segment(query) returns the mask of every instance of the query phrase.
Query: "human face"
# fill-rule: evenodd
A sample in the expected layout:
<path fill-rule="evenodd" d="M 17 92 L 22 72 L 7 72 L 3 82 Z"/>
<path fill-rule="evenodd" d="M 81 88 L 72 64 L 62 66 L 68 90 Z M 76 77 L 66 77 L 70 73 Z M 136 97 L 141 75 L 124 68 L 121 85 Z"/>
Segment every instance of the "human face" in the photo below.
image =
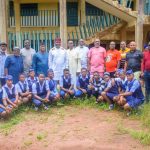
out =
<path fill-rule="evenodd" d="M 126 46 L 126 43 L 125 42 L 121 42 L 120 44 L 120 48 L 123 50 L 125 50 Z"/>
<path fill-rule="evenodd" d="M 45 79 L 45 78 L 44 74 L 40 74 L 39 77 L 39 82 L 43 82 Z"/>
<path fill-rule="evenodd" d="M 104 77 L 104 81 L 107 82 L 110 80 L 110 77 L 106 75 Z"/>
<path fill-rule="evenodd" d="M 134 74 L 129 74 L 131 75 L 127 75 L 127 79 L 128 81 L 132 81 L 134 77 Z"/>
<path fill-rule="evenodd" d="M 69 41 L 68 44 L 69 49 L 73 49 L 73 41 Z"/>
<path fill-rule="evenodd" d="M 40 47 L 40 51 L 43 52 L 45 52 L 45 48 L 46 50 L 45 45 L 41 45 Z"/>
<path fill-rule="evenodd" d="M 54 73 L 52 72 L 48 72 L 48 77 L 51 79 L 55 78 L 54 77 Z"/>
<path fill-rule="evenodd" d="M 13 52 L 15 56 L 19 56 L 20 54 L 20 49 L 15 49 Z"/>
<path fill-rule="evenodd" d="M 85 40 L 81 39 L 79 41 L 79 46 L 83 47 L 84 45 L 84 41 Z"/>
<path fill-rule="evenodd" d="M 11 87 L 13 82 L 12 80 L 7 80 L 6 83 L 8 87 Z"/>
<path fill-rule="evenodd" d="M 100 40 L 98 39 L 96 39 L 94 43 L 94 44 L 97 49 L 100 45 Z"/>
<path fill-rule="evenodd" d="M 88 70 L 85 69 L 81 70 L 81 73 L 83 77 L 86 77 L 87 73 L 87 71 Z"/>
<path fill-rule="evenodd" d="M 29 75 L 32 79 L 35 75 L 35 72 L 33 71 L 32 70 L 29 74 Z"/>
<path fill-rule="evenodd" d="M 120 73 L 122 74 L 119 74 L 119 76 L 123 81 L 125 79 L 126 75 L 124 73 Z"/>
<path fill-rule="evenodd" d="M 109 46 L 111 50 L 114 50 L 115 48 L 115 42 L 110 42 L 110 45 Z"/>
<path fill-rule="evenodd" d="M 136 50 L 136 43 L 134 42 L 130 42 L 130 50 L 132 51 Z"/>
<path fill-rule="evenodd" d="M 7 50 L 7 46 L 5 45 L 1 45 L 0 47 L 3 53 L 4 52 Z"/>
<path fill-rule="evenodd" d="M 98 80 L 99 78 L 99 74 L 98 73 L 94 73 L 93 76 L 95 80 Z"/>
<path fill-rule="evenodd" d="M 29 40 L 25 40 L 24 45 L 24 46 L 26 49 L 30 49 L 30 41 Z"/>
<path fill-rule="evenodd" d="M 61 42 L 55 42 L 55 46 L 56 48 L 60 48 L 61 44 Z"/>
<path fill-rule="evenodd" d="M 68 78 L 70 74 L 69 71 L 64 71 L 64 75 L 67 79 Z"/>
<path fill-rule="evenodd" d="M 22 82 L 26 81 L 25 80 L 25 76 L 24 75 L 20 75 L 19 80 Z"/>

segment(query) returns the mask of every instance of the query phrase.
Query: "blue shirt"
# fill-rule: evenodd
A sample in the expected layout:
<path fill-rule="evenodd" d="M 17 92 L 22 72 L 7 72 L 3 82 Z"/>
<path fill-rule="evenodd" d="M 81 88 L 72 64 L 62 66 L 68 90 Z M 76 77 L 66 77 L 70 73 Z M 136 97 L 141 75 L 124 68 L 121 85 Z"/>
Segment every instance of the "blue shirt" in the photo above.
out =
<path fill-rule="evenodd" d="M 39 52 L 35 54 L 34 53 L 32 64 L 32 66 L 34 70 L 36 75 L 39 75 L 37 74 L 42 73 L 46 76 L 47 76 L 48 64 L 48 53 L 46 52 L 43 53 Z"/>
<path fill-rule="evenodd" d="M 26 82 L 22 83 L 20 80 L 15 86 L 16 86 L 16 91 L 17 89 L 18 93 L 23 93 L 30 90 L 29 89 L 27 82 L 26 84 Z"/>
<path fill-rule="evenodd" d="M 15 85 L 17 83 L 19 78 L 19 74 L 23 73 L 24 70 L 23 65 L 23 58 L 20 56 L 10 55 L 12 56 L 8 56 L 6 59 L 5 64 L 5 68 L 9 69 L 8 70 L 8 75 L 12 75 L 13 77 L 13 81 Z"/>
<path fill-rule="evenodd" d="M 40 91 L 40 93 L 42 93 L 44 89 L 44 84 L 46 84 L 46 90 L 48 91 L 49 90 L 49 86 L 47 81 L 45 80 L 41 85 L 39 81 L 37 83 L 39 83 L 40 87 L 39 85 Z M 38 94 L 36 83 L 34 83 L 32 86 L 32 93 L 34 94 Z"/>
<path fill-rule="evenodd" d="M 50 92 L 52 94 L 57 94 L 58 92 L 57 93 L 56 83 L 53 79 L 49 79 L 51 80 L 48 80 Z"/>
<path fill-rule="evenodd" d="M 65 78 L 67 77 L 63 76 L 60 78 L 60 87 L 63 87 L 64 85 L 64 79 L 65 81 L 65 82 L 69 84 L 69 79 L 71 81 L 70 84 L 73 85 L 73 81 L 72 77 Z"/>
<path fill-rule="evenodd" d="M 4 67 L 7 55 L 5 52 L 0 52 L 0 78 L 4 78 Z"/>

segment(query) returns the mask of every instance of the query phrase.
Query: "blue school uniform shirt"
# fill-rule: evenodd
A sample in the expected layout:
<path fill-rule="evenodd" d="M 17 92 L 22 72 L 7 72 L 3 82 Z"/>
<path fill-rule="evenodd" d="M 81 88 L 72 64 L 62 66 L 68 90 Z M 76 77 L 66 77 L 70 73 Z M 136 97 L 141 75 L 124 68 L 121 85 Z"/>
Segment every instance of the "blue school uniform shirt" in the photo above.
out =
<path fill-rule="evenodd" d="M 127 85 L 126 92 L 132 92 L 132 96 L 138 99 L 144 100 L 144 96 L 142 90 L 141 85 L 139 81 L 135 79 L 131 80 L 133 81 L 128 81 Z"/>
<path fill-rule="evenodd" d="M 73 80 L 71 76 L 70 75 L 67 79 L 65 76 L 61 76 L 60 83 L 60 87 L 62 87 L 66 89 L 68 89 L 72 86 L 70 85 L 73 85 Z"/>
<path fill-rule="evenodd" d="M 32 66 L 34 70 L 36 75 L 39 75 L 37 74 L 42 73 L 46 76 L 47 76 L 48 64 L 48 53 L 46 52 L 43 53 L 39 52 L 35 54 L 34 53 L 32 64 Z"/>
<path fill-rule="evenodd" d="M 23 64 L 23 60 L 22 56 L 18 56 L 12 55 L 10 57 L 9 55 L 6 59 L 5 64 L 5 68 L 9 69 L 8 70 L 8 75 L 12 75 L 13 77 L 13 83 L 16 84 L 17 83 L 19 78 L 19 74 L 23 73 L 24 69 Z"/>
<path fill-rule="evenodd" d="M 37 76 L 36 78 L 35 76 L 34 79 L 31 79 L 31 77 L 27 77 L 26 80 L 25 80 L 28 85 L 29 89 L 29 92 L 32 92 L 32 86 L 34 82 L 35 84 L 38 80 Z"/>
<path fill-rule="evenodd" d="M 76 86 L 82 88 L 82 89 L 86 89 L 87 91 L 88 87 L 90 78 L 90 76 L 86 75 L 86 77 L 84 79 L 82 75 L 79 75 L 77 79 L 77 81 Z"/>
<path fill-rule="evenodd" d="M 23 83 L 20 81 L 15 85 L 18 92 L 19 93 L 26 93 L 24 92 L 29 91 L 29 88 L 27 83 L 26 82 L 25 80 Z"/>
<path fill-rule="evenodd" d="M 109 93 L 119 94 L 119 87 L 121 87 L 121 79 L 119 78 L 114 78 L 114 85 L 113 83 L 113 79 L 110 79 L 106 84 L 106 88 L 109 88 L 109 92 L 108 90 Z"/>
<path fill-rule="evenodd" d="M 11 88 L 9 88 L 6 83 L 3 88 L 3 92 L 5 92 L 2 94 L 6 94 L 5 97 L 10 99 L 15 98 L 15 97 L 18 93 L 18 92 L 14 84 L 13 83 Z"/>
<path fill-rule="evenodd" d="M 33 84 L 32 87 L 32 93 L 34 94 L 38 94 L 36 95 L 41 96 L 46 95 L 48 90 L 49 90 L 49 86 L 47 81 L 45 79 L 44 82 L 41 84 L 39 81 Z"/>
<path fill-rule="evenodd" d="M 48 80 L 47 81 L 49 85 L 49 89 L 52 94 L 57 94 L 58 92 L 57 93 L 56 82 L 52 79 Z"/>

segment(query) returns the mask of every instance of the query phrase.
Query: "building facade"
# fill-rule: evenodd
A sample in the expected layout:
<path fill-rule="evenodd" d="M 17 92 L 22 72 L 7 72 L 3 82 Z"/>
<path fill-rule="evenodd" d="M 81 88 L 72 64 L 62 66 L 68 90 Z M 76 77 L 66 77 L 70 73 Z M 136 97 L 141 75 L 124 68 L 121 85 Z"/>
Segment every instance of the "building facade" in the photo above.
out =
<path fill-rule="evenodd" d="M 31 46 L 37 50 L 39 49 L 39 42 L 44 41 L 46 45 L 46 49 L 49 50 L 53 46 L 53 42 L 56 37 L 61 37 L 62 41 L 62 46 L 67 47 L 67 40 L 70 39 L 74 40 L 76 44 L 79 39 L 81 38 L 85 40 L 87 44 L 92 44 L 95 38 L 100 38 L 103 44 L 107 44 L 109 41 L 113 40 L 119 43 L 122 39 L 128 42 L 134 40 L 137 42 L 138 48 L 142 49 L 143 45 L 150 40 L 150 0 L 0 0 L 0 41 L 6 41 L 9 46 L 9 50 L 11 50 L 13 46 L 18 46 L 22 47 L 25 39 L 31 40 Z"/>

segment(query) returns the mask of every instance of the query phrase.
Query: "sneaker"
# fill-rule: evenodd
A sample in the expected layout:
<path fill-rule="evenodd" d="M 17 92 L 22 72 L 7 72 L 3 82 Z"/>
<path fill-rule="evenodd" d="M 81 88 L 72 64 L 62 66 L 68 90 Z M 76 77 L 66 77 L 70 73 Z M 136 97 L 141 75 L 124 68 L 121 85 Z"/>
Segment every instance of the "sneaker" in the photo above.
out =
<path fill-rule="evenodd" d="M 46 110 L 50 109 L 45 105 L 43 105 L 44 109 Z"/>
<path fill-rule="evenodd" d="M 34 107 L 34 110 L 37 111 L 38 111 L 39 108 L 38 107 Z"/>
<path fill-rule="evenodd" d="M 128 111 L 126 115 L 129 117 L 131 115 L 131 111 L 129 111 L 129 113 Z"/>
<path fill-rule="evenodd" d="M 114 109 L 114 105 L 112 104 L 109 105 L 109 110 L 113 110 Z"/>
<path fill-rule="evenodd" d="M 95 104 L 98 104 L 99 103 L 98 100 L 97 98 Z"/>

